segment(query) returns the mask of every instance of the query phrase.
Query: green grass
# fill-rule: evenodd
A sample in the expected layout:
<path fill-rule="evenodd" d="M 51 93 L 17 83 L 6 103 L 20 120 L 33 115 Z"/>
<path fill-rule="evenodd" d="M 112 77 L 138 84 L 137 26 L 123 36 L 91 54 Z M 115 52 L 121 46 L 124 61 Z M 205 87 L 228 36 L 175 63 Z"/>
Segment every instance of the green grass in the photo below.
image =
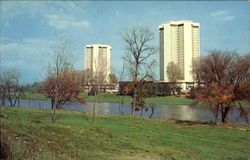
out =
<path fill-rule="evenodd" d="M 185 96 L 178 96 L 180 97 L 174 96 L 167 96 L 163 97 L 154 97 L 148 98 L 146 99 L 146 103 L 159 104 L 170 104 L 185 105 L 190 104 L 194 101 L 191 99 L 185 98 Z M 123 98 L 123 102 L 126 103 L 131 103 L 132 101 L 132 100 L 131 96 L 119 96 L 115 94 L 108 94 L 104 93 L 106 94 L 98 94 L 96 97 L 96 101 L 99 102 L 104 102 L 119 103 L 121 102 L 121 98 Z M 26 99 L 35 99 L 44 100 L 48 99 L 45 95 L 41 94 L 33 93 L 35 94 L 26 94 L 21 97 L 21 98 Z M 86 101 L 90 102 L 94 101 L 94 96 L 89 96 L 86 94 L 82 93 L 81 96 L 84 97 Z"/>
<path fill-rule="evenodd" d="M 194 125 L 178 124 L 173 121 L 154 120 L 138 117 L 107 115 L 97 115 L 96 123 L 92 123 L 91 118 L 91 114 L 69 111 L 57 111 L 57 119 L 56 123 L 52 123 L 50 118 L 51 110 L 26 109 L 20 108 L 1 107 L 1 145 L 11 148 L 10 155 L 15 158 L 26 159 L 60 159 L 64 160 L 73 159 L 117 160 L 115 159 L 124 160 L 138 160 L 191 159 L 250 159 L 250 126 L 222 125 Z"/>
<path fill-rule="evenodd" d="M 123 97 L 123 102 L 126 103 L 131 103 L 132 101 L 132 100 L 131 96 L 119 96 L 115 94 L 110 94 L 105 93 L 101 94 L 97 94 L 96 97 L 96 101 L 99 102 L 108 102 L 119 103 Z M 91 102 L 94 101 L 94 96 L 88 96 L 88 95 L 84 93 L 82 94 L 81 94 L 86 100 L 87 101 Z"/>
<path fill-rule="evenodd" d="M 186 96 L 178 96 L 180 97 L 174 96 L 168 96 L 164 97 L 154 97 L 148 98 L 146 99 L 146 103 L 159 104 L 174 104 L 178 105 L 191 104 L 194 100 L 186 98 L 184 97 Z"/>
<path fill-rule="evenodd" d="M 47 100 L 48 98 L 46 95 L 38 93 L 33 93 L 31 94 L 27 93 L 23 95 L 21 95 L 22 100 L 23 99 L 28 99 L 43 100 Z"/>

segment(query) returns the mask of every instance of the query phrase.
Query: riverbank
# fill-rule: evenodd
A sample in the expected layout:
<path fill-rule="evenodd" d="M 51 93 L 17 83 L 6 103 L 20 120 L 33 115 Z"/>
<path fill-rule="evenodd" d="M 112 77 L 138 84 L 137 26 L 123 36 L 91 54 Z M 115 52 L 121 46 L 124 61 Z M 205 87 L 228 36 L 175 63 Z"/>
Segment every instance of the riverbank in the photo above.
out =
<path fill-rule="evenodd" d="M 24 158 L 30 159 L 34 158 L 39 159 L 104 159 L 145 160 L 152 159 L 156 160 L 165 159 L 250 159 L 250 139 L 249 134 L 250 126 L 228 125 L 212 125 L 196 124 L 190 125 L 183 123 L 176 123 L 175 121 L 155 120 L 151 120 L 139 117 L 106 115 L 97 115 L 95 125 L 91 120 L 91 114 L 71 111 L 57 111 L 57 119 L 56 123 L 52 123 L 50 118 L 51 110 L 26 109 L 20 108 L 1 107 L 1 113 L 0 117 L 1 123 L 1 148 L 3 145 L 7 152 L 12 153 L 13 159 Z"/>
<path fill-rule="evenodd" d="M 154 104 L 170 104 L 183 105 L 187 105 L 191 104 L 194 100 L 186 98 L 184 95 L 177 97 L 178 96 L 173 96 L 155 97 L 148 98 L 144 101 L 147 103 Z M 119 96 L 115 94 L 98 94 L 96 97 L 96 102 L 106 102 L 115 103 L 119 103 L 123 100 L 124 103 L 130 103 L 132 102 L 132 98 L 129 96 Z M 44 100 L 48 99 L 45 95 L 41 94 L 26 94 L 21 97 L 23 99 L 35 99 Z M 86 94 L 81 94 L 82 98 L 83 96 L 87 102 L 93 102 L 94 100 L 94 96 L 89 96 Z"/>

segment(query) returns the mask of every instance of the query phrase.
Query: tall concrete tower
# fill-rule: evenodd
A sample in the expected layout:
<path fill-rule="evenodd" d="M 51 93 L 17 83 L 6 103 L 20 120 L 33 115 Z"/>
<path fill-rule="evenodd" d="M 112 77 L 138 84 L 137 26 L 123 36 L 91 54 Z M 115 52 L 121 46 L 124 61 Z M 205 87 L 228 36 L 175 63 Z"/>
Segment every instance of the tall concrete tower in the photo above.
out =
<path fill-rule="evenodd" d="M 94 75 L 100 75 L 100 74 L 104 75 L 104 80 L 105 78 L 108 82 L 109 76 L 109 75 L 111 72 L 111 59 L 112 47 L 108 45 L 95 44 L 91 45 L 86 45 L 85 52 L 85 69 L 90 69 Z"/>
<path fill-rule="evenodd" d="M 200 23 L 195 23 L 191 21 L 185 20 L 180 21 L 171 21 L 163 24 L 159 26 L 160 36 L 160 80 L 163 81 L 169 82 L 167 71 L 167 67 L 170 62 L 173 62 L 178 65 L 181 70 L 182 76 L 183 77 L 182 82 L 194 82 L 193 77 L 191 72 L 192 70 L 192 64 L 194 59 L 199 59 L 200 55 Z"/>

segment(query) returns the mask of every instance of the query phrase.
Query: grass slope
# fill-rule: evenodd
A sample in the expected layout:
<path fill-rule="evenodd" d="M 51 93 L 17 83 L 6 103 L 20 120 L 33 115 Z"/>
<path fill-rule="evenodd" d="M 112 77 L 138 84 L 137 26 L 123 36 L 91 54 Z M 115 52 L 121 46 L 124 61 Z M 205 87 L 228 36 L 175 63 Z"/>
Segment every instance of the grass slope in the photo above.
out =
<path fill-rule="evenodd" d="M 211 126 L 207 125 L 195 125 L 177 124 L 173 121 L 169 121 L 151 120 L 139 117 L 104 115 L 98 115 L 95 125 L 91 121 L 91 114 L 68 111 L 57 111 L 57 123 L 52 123 L 50 119 L 51 110 L 25 109 L 19 108 L 1 107 L 1 149 L 10 150 L 9 155 L 15 159 L 66 159 L 79 159 L 112 160 L 112 159 L 127 160 L 140 159 L 138 160 L 183 159 L 250 159 L 250 130 L 249 126 L 242 127 L 238 126 L 234 128 L 223 125 L 220 126 L 216 125 Z"/>

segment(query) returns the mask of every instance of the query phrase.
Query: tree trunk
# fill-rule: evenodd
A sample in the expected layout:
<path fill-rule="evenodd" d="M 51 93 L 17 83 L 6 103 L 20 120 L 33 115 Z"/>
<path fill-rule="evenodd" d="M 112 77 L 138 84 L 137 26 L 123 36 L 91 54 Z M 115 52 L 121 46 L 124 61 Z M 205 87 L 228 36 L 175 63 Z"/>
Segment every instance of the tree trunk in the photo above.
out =
<path fill-rule="evenodd" d="M 135 77 L 136 82 L 135 86 L 133 90 L 133 98 L 132 107 L 132 111 L 131 113 L 134 117 L 135 115 L 135 109 L 136 105 L 135 107 L 136 101 L 136 90 L 137 84 L 138 70 L 138 63 L 139 65 L 138 59 L 136 59 L 135 72 L 134 79 Z"/>
<path fill-rule="evenodd" d="M 132 103 L 132 108 L 131 115 L 135 116 L 135 108 L 133 104 Z"/>
<path fill-rule="evenodd" d="M 10 106 L 13 107 L 13 104 L 12 99 L 10 93 L 8 93 L 8 99 L 10 103 Z M 9 92 L 10 92 L 10 91 L 9 90 Z"/>
<path fill-rule="evenodd" d="M 134 117 L 135 113 L 135 100 L 136 102 L 135 96 L 133 96 L 132 109 L 131 115 L 133 115 Z"/>
<path fill-rule="evenodd" d="M 16 106 L 16 103 L 19 98 L 20 97 L 15 97 L 15 100 L 13 106 Z"/>
<path fill-rule="evenodd" d="M 94 96 L 93 109 L 93 115 L 92 118 L 94 124 L 95 122 L 95 112 L 96 98 L 96 92 Z"/>
<path fill-rule="evenodd" d="M 18 107 L 20 107 L 20 98 L 18 98 Z"/>
<path fill-rule="evenodd" d="M 173 96 L 175 96 L 175 87 L 173 85 L 172 90 Z"/>
<path fill-rule="evenodd" d="M 150 105 L 151 111 L 151 113 L 149 117 L 151 119 L 154 113 L 154 110 L 158 107 L 154 105 L 152 105 L 151 107 Z"/>
<path fill-rule="evenodd" d="M 137 85 L 136 83 L 135 86 L 133 90 L 133 96 L 132 109 L 131 115 L 135 116 L 135 110 L 136 104 L 135 106 L 136 102 L 136 89 Z M 136 82 L 137 83 L 137 79 Z"/>
<path fill-rule="evenodd" d="M 1 99 L 2 97 L 2 106 L 5 106 L 5 95 L 2 95 Z"/>
<path fill-rule="evenodd" d="M 30 93 L 29 95 L 29 108 L 30 106 Z"/>
<path fill-rule="evenodd" d="M 221 115 L 222 113 L 222 123 L 226 123 L 226 119 L 229 111 L 229 107 L 224 107 L 222 110 Z"/>
<path fill-rule="evenodd" d="M 52 114 L 52 122 L 54 123 L 56 119 L 56 111 L 58 103 L 58 85 L 57 87 L 58 83 L 58 81 L 56 87 L 55 101 L 54 102 L 52 101 L 53 106 L 52 104 L 53 109 Z"/>
<path fill-rule="evenodd" d="M 53 108 L 52 115 L 52 122 L 54 123 L 56 119 L 56 105 L 54 104 L 52 108 Z"/>
<path fill-rule="evenodd" d="M 217 123 L 218 121 L 218 112 L 214 113 L 214 122 Z"/>

